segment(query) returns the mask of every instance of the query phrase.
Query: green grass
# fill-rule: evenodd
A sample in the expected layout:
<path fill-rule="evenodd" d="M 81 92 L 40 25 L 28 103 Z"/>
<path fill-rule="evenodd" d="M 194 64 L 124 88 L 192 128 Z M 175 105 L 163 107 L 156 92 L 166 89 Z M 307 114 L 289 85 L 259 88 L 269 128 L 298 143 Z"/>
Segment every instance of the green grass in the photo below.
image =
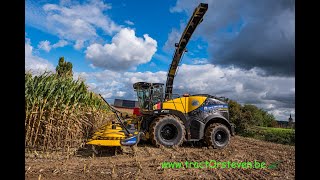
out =
<path fill-rule="evenodd" d="M 262 140 L 278 143 L 282 144 L 295 145 L 295 133 L 294 129 L 278 128 L 265 127 L 253 126 L 254 127 L 250 127 L 244 130 L 244 132 L 239 135 L 241 135 L 247 137 L 251 137 Z"/>

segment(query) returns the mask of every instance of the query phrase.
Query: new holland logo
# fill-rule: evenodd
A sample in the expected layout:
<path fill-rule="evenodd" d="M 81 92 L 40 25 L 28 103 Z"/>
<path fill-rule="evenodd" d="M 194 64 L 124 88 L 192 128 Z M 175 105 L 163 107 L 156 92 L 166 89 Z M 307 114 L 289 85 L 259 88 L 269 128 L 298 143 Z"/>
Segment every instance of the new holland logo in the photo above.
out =
<path fill-rule="evenodd" d="M 199 101 L 197 100 L 192 100 L 192 101 L 191 105 L 194 106 L 198 106 L 199 105 Z"/>
<path fill-rule="evenodd" d="M 205 105 L 202 109 L 201 107 L 202 110 L 207 112 L 217 110 L 223 111 L 227 111 L 228 110 L 228 106 L 226 105 L 210 105 L 206 106 Z"/>

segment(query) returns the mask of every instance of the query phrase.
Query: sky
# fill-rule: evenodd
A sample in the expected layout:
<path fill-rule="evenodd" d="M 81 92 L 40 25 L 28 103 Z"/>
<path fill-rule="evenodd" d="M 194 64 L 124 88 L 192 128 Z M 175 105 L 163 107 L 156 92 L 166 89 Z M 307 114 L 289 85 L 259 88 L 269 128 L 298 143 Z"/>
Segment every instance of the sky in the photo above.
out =
<path fill-rule="evenodd" d="M 141 81 L 165 83 L 167 72 L 174 53 L 174 44 L 178 42 L 183 31 L 194 9 L 200 2 L 196 0 L 164 0 L 160 1 L 88 0 L 80 1 L 62 0 L 58 1 L 26 0 L 25 13 L 25 70 L 37 74 L 47 71 L 54 72 L 60 56 L 73 64 L 74 78 L 84 80 L 90 90 L 100 94 L 111 103 L 116 99 L 123 99 L 136 100 L 136 95 L 132 87 L 133 83 Z M 201 24 L 196 29 L 187 46 L 188 51 L 183 55 L 174 83 L 173 93 L 180 94 L 197 94 L 202 93 L 226 97 L 242 104 L 253 104 L 273 114 L 277 120 L 288 120 L 290 113 L 295 120 L 295 0 L 290 0 L 202 0 L 208 4 L 208 9 Z"/>

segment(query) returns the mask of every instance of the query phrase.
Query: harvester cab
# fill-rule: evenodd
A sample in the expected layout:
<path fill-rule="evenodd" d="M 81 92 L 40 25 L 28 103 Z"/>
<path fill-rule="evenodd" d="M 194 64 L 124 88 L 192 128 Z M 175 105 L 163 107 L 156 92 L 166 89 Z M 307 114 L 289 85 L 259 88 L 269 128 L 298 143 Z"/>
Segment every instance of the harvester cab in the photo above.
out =
<path fill-rule="evenodd" d="M 132 85 L 134 89 L 137 93 L 138 100 L 140 109 L 140 113 L 144 114 L 148 114 L 152 113 L 152 112 L 154 105 L 159 104 L 162 102 L 163 102 L 164 94 L 164 84 L 162 83 L 152 83 L 142 82 L 138 82 Z"/>

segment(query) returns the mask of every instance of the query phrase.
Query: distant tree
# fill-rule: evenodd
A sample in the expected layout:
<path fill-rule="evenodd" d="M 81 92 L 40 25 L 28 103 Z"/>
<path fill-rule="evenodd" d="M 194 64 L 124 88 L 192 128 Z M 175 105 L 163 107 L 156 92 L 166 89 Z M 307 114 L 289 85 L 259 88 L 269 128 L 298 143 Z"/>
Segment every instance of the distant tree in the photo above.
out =
<path fill-rule="evenodd" d="M 276 120 L 272 120 L 270 123 L 270 126 L 268 127 L 278 127 L 278 124 Z"/>
<path fill-rule="evenodd" d="M 244 118 L 246 123 L 249 125 L 259 125 L 259 121 L 257 119 L 259 115 L 258 116 L 257 109 L 259 109 L 255 106 L 250 104 L 245 104 L 242 109 L 243 117 Z"/>
<path fill-rule="evenodd" d="M 73 69 L 73 66 L 71 62 L 66 62 L 64 59 L 64 57 L 60 57 L 59 60 L 58 65 L 56 67 L 56 73 L 61 77 L 65 77 L 72 78 L 73 74 L 72 67 Z"/>
<path fill-rule="evenodd" d="M 228 103 L 229 105 L 229 118 L 231 122 L 235 124 L 239 124 L 239 122 L 241 119 L 241 108 L 242 108 L 240 104 L 235 101 L 231 100 L 230 99 Z"/>
<path fill-rule="evenodd" d="M 277 124 L 277 122 L 273 114 L 267 113 L 265 113 L 264 120 L 264 126 L 269 127 L 275 127 Z"/>
<path fill-rule="evenodd" d="M 276 126 L 277 123 L 274 116 L 271 114 L 262 109 L 261 109 L 254 105 L 250 104 L 246 104 L 243 106 L 235 101 L 231 100 L 228 101 L 229 107 L 229 117 L 230 121 L 236 125 L 236 132 L 240 133 L 248 127 L 251 126 L 257 126 L 272 127 Z"/>
<path fill-rule="evenodd" d="M 229 116 L 230 122 L 234 123 L 236 127 L 235 129 L 237 133 L 239 133 L 243 131 L 247 125 L 244 118 L 243 119 L 242 108 L 241 104 L 240 104 L 235 101 L 231 100 L 228 101 L 229 107 Z"/>

